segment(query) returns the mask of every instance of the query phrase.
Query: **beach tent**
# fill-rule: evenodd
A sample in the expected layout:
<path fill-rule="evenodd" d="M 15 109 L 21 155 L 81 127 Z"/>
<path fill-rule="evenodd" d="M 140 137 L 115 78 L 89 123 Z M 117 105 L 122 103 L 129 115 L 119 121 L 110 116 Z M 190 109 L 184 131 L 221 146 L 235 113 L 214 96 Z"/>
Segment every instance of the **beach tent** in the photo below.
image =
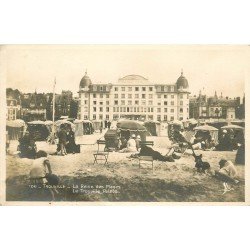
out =
<path fill-rule="evenodd" d="M 102 124 L 102 121 L 100 121 L 94 120 L 96 121 L 92 121 L 92 123 L 94 131 L 99 131 Z"/>
<path fill-rule="evenodd" d="M 231 124 L 236 125 L 243 127 L 245 127 L 245 121 L 243 120 L 234 120 L 236 121 L 231 121 Z"/>
<path fill-rule="evenodd" d="M 93 134 L 94 131 L 93 124 L 91 121 L 87 120 L 83 120 L 83 134 L 89 134 L 87 135 Z"/>
<path fill-rule="evenodd" d="M 127 135 L 128 131 L 130 135 L 132 134 L 139 135 L 141 136 L 141 140 L 144 141 L 146 140 L 147 130 L 145 127 L 136 121 L 130 120 L 122 120 L 117 122 L 117 127 L 121 132 L 121 136 L 125 136 L 125 137 L 129 136 Z"/>
<path fill-rule="evenodd" d="M 239 125 L 230 124 L 232 125 L 227 125 L 220 128 L 222 129 L 226 129 L 226 130 L 230 129 L 237 130 L 244 130 L 244 127 L 238 126 Z"/>
<path fill-rule="evenodd" d="M 82 136 L 84 134 L 83 129 L 83 121 L 81 120 L 76 119 L 74 120 L 75 130 L 75 136 Z"/>
<path fill-rule="evenodd" d="M 27 131 L 29 131 L 33 136 L 35 141 L 42 141 L 47 140 L 48 137 L 52 131 L 52 127 L 53 123 L 52 121 L 32 121 L 27 123 Z"/>
<path fill-rule="evenodd" d="M 25 122 L 23 120 L 19 119 L 15 120 L 7 120 L 6 125 L 6 132 L 7 130 L 9 140 L 17 140 L 23 136 L 26 126 Z"/>
<path fill-rule="evenodd" d="M 147 121 L 145 122 L 144 122 L 143 126 L 144 124 L 144 126 L 150 134 L 150 135 L 154 136 L 158 136 L 160 135 L 161 127 L 161 123 L 158 121 Z"/>
<path fill-rule="evenodd" d="M 72 122 L 65 120 L 59 120 L 55 122 L 55 126 L 57 131 L 60 131 L 62 125 L 66 125 L 66 124 L 70 125 L 73 131 L 75 131 L 75 126 Z"/>
<path fill-rule="evenodd" d="M 209 133 L 214 140 L 217 145 L 218 141 L 218 129 L 212 126 L 206 125 L 201 125 L 203 126 L 198 126 L 194 128 L 195 133 L 200 132 L 209 132 Z"/>

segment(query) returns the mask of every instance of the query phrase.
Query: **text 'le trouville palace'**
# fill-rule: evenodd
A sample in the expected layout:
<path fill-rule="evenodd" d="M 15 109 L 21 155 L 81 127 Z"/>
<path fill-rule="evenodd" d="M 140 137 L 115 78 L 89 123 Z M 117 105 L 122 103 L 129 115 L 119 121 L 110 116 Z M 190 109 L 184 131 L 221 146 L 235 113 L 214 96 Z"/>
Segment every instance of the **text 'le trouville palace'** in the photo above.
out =
<path fill-rule="evenodd" d="M 167 121 L 174 120 L 185 120 L 189 118 L 189 87 L 187 79 L 184 77 L 182 72 L 175 84 L 158 84 L 150 82 L 149 80 L 139 75 L 128 75 L 122 78 L 118 79 L 118 82 L 114 84 L 93 84 L 91 80 L 87 74 L 81 79 L 79 89 L 79 119 L 102 120 L 116 120 L 120 118 L 142 119 L 149 120 Z"/>

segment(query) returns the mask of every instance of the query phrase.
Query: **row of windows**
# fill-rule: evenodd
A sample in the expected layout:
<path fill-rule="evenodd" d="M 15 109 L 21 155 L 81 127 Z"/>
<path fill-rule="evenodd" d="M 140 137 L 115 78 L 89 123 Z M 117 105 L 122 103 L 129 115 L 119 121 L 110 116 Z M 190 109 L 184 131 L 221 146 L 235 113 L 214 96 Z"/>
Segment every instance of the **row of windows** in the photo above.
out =
<path fill-rule="evenodd" d="M 126 102 L 125 100 L 121 100 L 120 103 L 120 105 L 139 105 L 139 101 L 137 100 L 133 102 L 131 101 L 133 100 L 129 100 Z M 141 105 L 153 105 L 153 101 L 148 101 L 146 104 L 146 101 L 141 101 Z M 172 107 L 173 105 L 174 107 L 175 103 L 176 102 L 172 101 L 170 103 L 166 101 L 164 101 L 163 104 L 164 105 L 166 106 L 170 104 Z M 93 101 L 93 105 L 97 105 L 98 104 L 102 106 L 103 104 L 104 106 L 104 102 L 102 101 L 101 101 L 98 103 L 97 101 Z M 115 100 L 114 103 L 114 105 L 119 105 L 119 101 L 117 100 Z M 183 106 L 183 101 L 180 101 L 179 104 L 181 106 Z M 111 103 L 108 101 L 106 101 L 106 105 L 108 105 Z M 162 106 L 162 103 L 157 103 L 158 106 Z M 84 104 L 87 105 L 87 100 L 86 101 L 85 99 Z"/>
<path fill-rule="evenodd" d="M 116 120 L 120 118 L 124 118 L 123 117 L 122 115 L 114 114 L 113 116 L 113 120 Z M 153 115 L 148 115 L 147 118 L 147 120 L 153 120 Z M 104 116 L 101 114 L 98 116 L 99 120 L 103 120 L 104 118 Z M 158 121 L 162 121 L 162 116 L 160 115 L 158 115 L 157 118 Z M 168 116 L 166 115 L 164 115 L 163 118 L 164 121 L 167 121 L 168 120 Z M 95 114 L 93 114 L 93 120 L 96 120 L 97 119 L 97 115 Z M 105 115 L 105 119 L 109 120 L 110 118 L 110 117 L 107 113 L 106 117 Z M 84 115 L 84 119 L 89 119 L 87 115 Z M 170 116 L 170 120 L 174 120 L 174 116 Z M 181 120 L 183 120 L 183 117 L 178 118 Z"/>
<path fill-rule="evenodd" d="M 130 99 L 135 98 L 141 98 L 145 99 L 146 98 L 146 94 L 140 94 L 142 95 L 136 94 L 134 96 L 131 94 L 127 94 L 127 97 L 125 94 L 121 94 L 121 98 L 126 98 Z M 159 99 L 162 98 L 166 99 L 170 97 L 172 99 L 174 99 L 175 95 L 171 95 L 163 94 L 165 95 L 159 94 L 157 94 L 157 98 Z M 109 98 L 109 94 L 99 94 L 98 98 L 105 98 L 103 97 Z M 151 99 L 153 98 L 153 94 L 148 94 L 148 98 Z M 119 95 L 118 94 L 114 94 L 114 98 L 119 98 Z M 97 94 L 95 93 L 93 93 L 93 98 L 97 98 Z M 180 99 L 183 99 L 183 94 L 181 94 L 179 95 Z M 88 98 L 88 93 L 85 93 L 85 98 Z M 188 99 L 188 94 L 187 97 Z"/>
<path fill-rule="evenodd" d="M 122 90 L 120 91 L 134 91 L 132 90 L 137 91 L 153 91 L 153 87 L 123 87 L 125 86 L 121 87 L 114 87 L 115 92 L 116 91 L 119 91 L 119 88 Z"/>

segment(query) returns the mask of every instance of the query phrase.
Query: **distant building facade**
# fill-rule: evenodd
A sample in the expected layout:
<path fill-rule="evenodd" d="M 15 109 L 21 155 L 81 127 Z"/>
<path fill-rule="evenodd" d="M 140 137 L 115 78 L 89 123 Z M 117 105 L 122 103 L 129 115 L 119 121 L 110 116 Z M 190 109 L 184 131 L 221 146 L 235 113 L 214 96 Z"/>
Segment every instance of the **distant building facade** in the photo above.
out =
<path fill-rule="evenodd" d="M 136 75 L 129 75 L 119 79 L 116 84 L 97 84 L 92 82 L 86 72 L 85 76 L 81 79 L 79 87 L 79 110 L 78 115 L 80 119 L 101 120 L 116 120 L 120 118 L 129 118 L 134 119 L 166 121 L 175 120 L 185 120 L 189 118 L 189 87 L 187 79 L 183 76 L 183 72 L 177 80 L 175 84 L 156 84 L 151 82 L 142 76 Z"/>
<path fill-rule="evenodd" d="M 214 96 L 213 97 L 209 97 L 206 95 L 202 95 L 200 91 L 199 96 L 190 97 L 190 112 L 189 114 L 190 118 L 200 119 L 213 118 L 222 118 L 232 120 L 238 118 L 237 111 L 240 106 L 240 99 L 239 97 L 232 99 L 225 97 L 222 96 L 218 97 L 216 91 Z"/>
<path fill-rule="evenodd" d="M 21 95 L 19 91 L 18 90 L 14 90 L 10 88 L 7 88 L 6 91 L 6 100 L 7 108 L 6 119 L 9 120 L 13 120 L 20 119 L 21 113 Z"/>

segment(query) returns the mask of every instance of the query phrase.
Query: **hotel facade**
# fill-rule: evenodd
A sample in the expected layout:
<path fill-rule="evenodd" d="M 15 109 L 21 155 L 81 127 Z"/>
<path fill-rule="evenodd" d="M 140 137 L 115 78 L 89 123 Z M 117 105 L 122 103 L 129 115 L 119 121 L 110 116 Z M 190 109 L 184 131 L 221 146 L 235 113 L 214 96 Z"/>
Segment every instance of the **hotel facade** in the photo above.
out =
<path fill-rule="evenodd" d="M 138 120 L 166 121 L 177 120 L 184 120 L 189 119 L 189 87 L 187 79 L 183 75 L 183 71 L 175 84 L 169 84 L 165 83 L 161 84 L 157 84 L 152 82 L 140 75 L 128 75 L 122 78 L 118 79 L 117 83 L 111 84 L 97 84 L 92 82 L 86 72 L 80 82 L 79 89 L 79 103 L 78 118 L 84 120 L 117 120 L 120 118 L 126 118 Z"/>

